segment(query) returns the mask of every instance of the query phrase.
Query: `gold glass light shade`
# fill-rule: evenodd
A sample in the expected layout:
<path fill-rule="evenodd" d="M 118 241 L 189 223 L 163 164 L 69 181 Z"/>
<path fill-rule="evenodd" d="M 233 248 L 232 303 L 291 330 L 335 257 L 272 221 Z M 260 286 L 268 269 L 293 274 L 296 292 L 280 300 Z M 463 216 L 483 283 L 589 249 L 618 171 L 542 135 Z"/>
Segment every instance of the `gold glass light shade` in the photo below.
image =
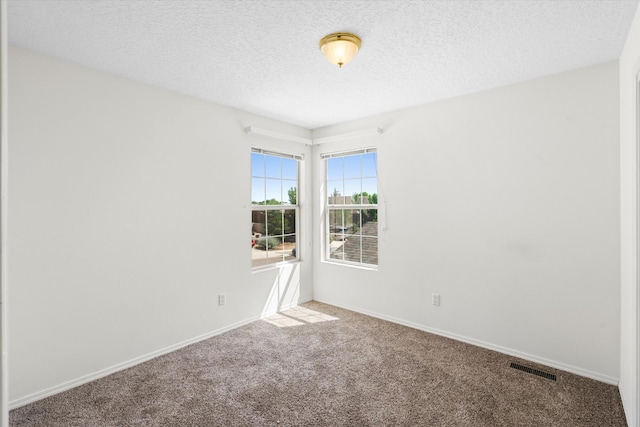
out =
<path fill-rule="evenodd" d="M 319 44 L 321 50 L 326 57 L 328 61 L 341 67 L 351 61 L 358 51 L 361 46 L 361 39 L 356 35 L 349 33 L 333 33 L 322 38 Z"/>

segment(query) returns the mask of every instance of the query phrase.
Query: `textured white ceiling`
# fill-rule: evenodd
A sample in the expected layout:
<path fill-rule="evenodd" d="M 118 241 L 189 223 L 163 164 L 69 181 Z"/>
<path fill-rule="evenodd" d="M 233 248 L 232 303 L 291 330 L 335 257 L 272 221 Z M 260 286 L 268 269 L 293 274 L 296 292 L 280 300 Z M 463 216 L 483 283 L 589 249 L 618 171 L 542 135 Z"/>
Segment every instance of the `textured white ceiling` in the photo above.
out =
<path fill-rule="evenodd" d="M 310 128 L 314 128 L 477 91 L 619 58 L 639 0 L 400 1 L 304 0 L 160 0 L 8 0 L 8 27 L 10 43 L 85 65 L 222 104 Z M 354 32 L 363 39 L 362 51 L 343 70 L 329 64 L 318 50 L 318 41 L 326 34 L 338 31 Z"/>

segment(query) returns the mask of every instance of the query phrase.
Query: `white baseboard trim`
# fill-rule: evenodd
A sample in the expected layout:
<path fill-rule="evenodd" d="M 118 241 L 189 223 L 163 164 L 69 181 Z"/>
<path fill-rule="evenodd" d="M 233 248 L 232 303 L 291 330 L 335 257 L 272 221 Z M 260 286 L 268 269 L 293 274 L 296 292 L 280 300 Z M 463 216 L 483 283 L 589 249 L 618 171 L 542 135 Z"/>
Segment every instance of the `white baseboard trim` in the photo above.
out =
<path fill-rule="evenodd" d="M 29 395 L 13 400 L 9 402 L 9 410 L 11 410 L 62 392 L 142 363 L 171 352 L 232 330 L 248 324 L 267 316 L 275 314 L 278 310 L 272 310 L 261 315 L 253 316 L 249 318 L 215 330 L 192 338 L 126 361 L 94 372 L 66 382 L 45 389 Z M 304 298 L 292 303 L 281 306 L 279 310 L 285 310 L 312 300 L 312 298 Z"/>
<path fill-rule="evenodd" d="M 316 298 L 314 298 L 315 301 L 331 305 L 349 310 L 419 330 L 470 344 L 522 359 L 581 376 L 589 378 L 612 385 L 618 386 L 619 379 L 570 365 L 512 349 L 489 343 L 453 333 L 425 326 L 401 319 L 356 307 Z"/>

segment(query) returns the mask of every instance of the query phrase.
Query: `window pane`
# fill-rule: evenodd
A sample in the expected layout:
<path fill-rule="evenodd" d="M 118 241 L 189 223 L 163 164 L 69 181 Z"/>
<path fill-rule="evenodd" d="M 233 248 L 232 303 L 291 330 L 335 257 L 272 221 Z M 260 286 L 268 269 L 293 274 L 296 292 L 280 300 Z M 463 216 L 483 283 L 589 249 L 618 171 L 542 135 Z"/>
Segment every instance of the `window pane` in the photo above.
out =
<path fill-rule="evenodd" d="M 275 237 L 269 237 L 270 244 L 270 248 L 267 252 L 267 264 L 272 264 L 277 263 L 283 261 L 283 254 L 281 248 L 280 250 L 281 240 Z"/>
<path fill-rule="evenodd" d="M 350 234 L 359 233 L 360 222 L 359 215 L 359 210 L 347 210 L 344 217 L 345 225 L 347 228 L 346 232 Z"/>
<path fill-rule="evenodd" d="M 327 180 L 339 180 L 343 179 L 343 157 L 333 158 L 327 159 Z"/>
<path fill-rule="evenodd" d="M 265 180 L 262 178 L 252 178 L 252 194 L 251 198 L 252 200 L 252 204 L 260 204 L 264 203 L 265 199 Z"/>
<path fill-rule="evenodd" d="M 343 222 L 338 225 L 335 229 L 334 233 L 342 233 L 349 234 L 353 233 L 353 216 L 351 210 L 345 209 L 346 210 L 341 210 L 339 214 L 337 214 L 338 218 Z"/>
<path fill-rule="evenodd" d="M 345 180 L 344 185 L 344 191 L 345 199 L 345 203 L 349 204 L 356 203 L 360 203 L 355 201 L 360 199 L 361 187 L 361 181 L 358 177 L 358 179 L 353 179 Z"/>
<path fill-rule="evenodd" d="M 362 191 L 368 194 L 368 197 L 361 202 L 364 204 L 377 204 L 377 179 L 373 178 L 366 178 L 362 180 Z"/>
<path fill-rule="evenodd" d="M 281 247 L 281 238 L 270 236 L 264 236 L 257 239 L 255 245 L 252 250 L 252 265 L 257 266 L 279 262 L 283 259 Z"/>
<path fill-rule="evenodd" d="M 368 209 L 366 210 L 362 210 L 361 217 L 363 232 L 361 234 L 371 236 L 377 236 L 378 224 L 378 209 Z"/>
<path fill-rule="evenodd" d="M 367 153 L 362 156 L 362 177 L 377 177 L 377 167 L 376 163 L 377 157 L 377 153 Z"/>
<path fill-rule="evenodd" d="M 288 159 L 285 158 L 281 159 L 282 165 L 282 178 L 285 179 L 297 180 L 298 178 L 297 166 L 298 164 L 295 159 Z"/>
<path fill-rule="evenodd" d="M 366 237 L 362 236 L 362 263 L 376 265 L 378 264 L 378 239 L 375 237 Z"/>
<path fill-rule="evenodd" d="M 282 203 L 286 204 L 297 205 L 297 181 L 290 181 L 283 181 L 282 186 L 283 184 L 283 198 Z"/>
<path fill-rule="evenodd" d="M 292 209 L 293 210 L 284 210 L 284 227 L 283 234 L 288 235 L 295 234 L 296 230 L 296 211 Z"/>
<path fill-rule="evenodd" d="M 282 181 L 277 179 L 266 179 L 266 204 L 271 205 L 277 205 L 281 204 L 282 196 Z"/>
<path fill-rule="evenodd" d="M 348 233 L 354 235 L 357 234 L 357 235 L 361 234 L 361 225 L 360 210 L 353 210 L 349 212 L 348 223 L 349 229 Z"/>
<path fill-rule="evenodd" d="M 335 234 L 337 236 L 342 236 L 347 237 L 355 233 L 359 233 L 360 223 L 359 214 L 359 210 L 331 210 L 329 216 L 329 233 Z"/>
<path fill-rule="evenodd" d="M 344 216 L 345 211 L 341 210 L 330 210 L 329 215 L 329 233 L 337 233 L 342 234 L 348 229 L 345 227 Z"/>
<path fill-rule="evenodd" d="M 361 262 L 361 248 L 362 238 L 358 235 L 351 235 L 353 236 L 348 236 L 343 246 L 344 258 L 346 261 L 357 262 Z"/>
<path fill-rule="evenodd" d="M 281 178 L 281 158 L 274 156 L 265 156 L 266 170 L 266 176 L 269 178 Z"/>
<path fill-rule="evenodd" d="M 337 181 L 333 181 L 328 181 L 327 186 L 328 204 L 344 204 L 343 189 L 343 180 Z"/>
<path fill-rule="evenodd" d="M 350 156 L 344 157 L 344 179 L 351 178 L 361 177 L 361 155 L 356 155 L 354 156 Z"/>
<path fill-rule="evenodd" d="M 266 265 L 269 261 L 270 252 L 268 248 L 269 238 L 263 236 L 255 240 L 255 243 L 252 248 L 252 266 L 254 267 Z"/>
<path fill-rule="evenodd" d="M 337 235 L 329 234 L 329 257 L 333 259 L 337 259 L 342 260 L 344 259 L 343 244 L 344 246 L 344 239 L 342 235 Z"/>
<path fill-rule="evenodd" d="M 265 168 L 264 159 L 264 155 L 257 153 L 252 153 L 251 160 L 252 176 L 260 177 L 264 177 L 265 173 L 264 166 Z"/>
<path fill-rule="evenodd" d="M 283 211 L 279 210 L 271 210 L 266 212 L 266 232 L 268 236 L 278 236 L 282 235 L 283 227 Z"/>
<path fill-rule="evenodd" d="M 343 233 L 330 233 L 329 236 L 330 241 L 333 242 L 342 242 L 347 239 L 346 238 L 347 235 Z"/>
<path fill-rule="evenodd" d="M 292 235 L 284 236 L 283 256 L 285 260 L 294 260 L 299 257 L 296 240 L 296 234 Z"/>
<path fill-rule="evenodd" d="M 255 240 L 260 237 L 266 234 L 266 215 L 265 211 L 252 211 L 252 239 Z M 252 246 L 257 242 L 253 241 Z"/>

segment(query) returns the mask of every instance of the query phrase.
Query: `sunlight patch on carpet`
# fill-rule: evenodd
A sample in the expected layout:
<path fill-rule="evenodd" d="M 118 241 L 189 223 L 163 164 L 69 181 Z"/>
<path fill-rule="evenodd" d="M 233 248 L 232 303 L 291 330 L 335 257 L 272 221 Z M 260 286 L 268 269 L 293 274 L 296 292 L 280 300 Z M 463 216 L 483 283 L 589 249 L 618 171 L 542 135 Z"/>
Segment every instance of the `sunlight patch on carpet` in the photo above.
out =
<path fill-rule="evenodd" d="M 263 320 L 278 327 L 289 327 L 329 321 L 340 320 L 336 317 L 326 314 L 300 306 L 297 306 L 264 318 Z"/>

